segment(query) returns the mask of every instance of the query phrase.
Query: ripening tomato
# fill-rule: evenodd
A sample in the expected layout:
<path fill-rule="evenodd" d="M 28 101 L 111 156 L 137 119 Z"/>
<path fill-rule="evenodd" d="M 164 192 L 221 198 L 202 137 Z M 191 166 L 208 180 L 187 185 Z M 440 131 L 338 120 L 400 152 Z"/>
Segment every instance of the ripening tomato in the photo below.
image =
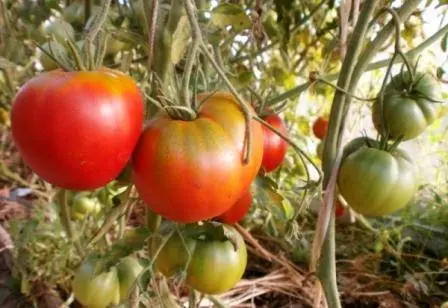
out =
<path fill-rule="evenodd" d="M 328 122 L 329 124 L 328 118 L 324 117 L 318 117 L 314 123 L 313 124 L 312 129 L 315 136 L 319 139 L 323 140 L 326 136 L 328 128 Z"/>
<path fill-rule="evenodd" d="M 387 152 L 362 145 L 358 149 L 353 151 L 345 157 L 341 165 L 338 176 L 338 183 L 341 194 L 350 206 L 352 208 L 359 213 L 368 216 L 378 216 L 390 214 L 403 207 L 410 201 L 417 189 L 417 183 L 411 159 L 402 151 L 398 149 L 391 152 Z"/>
<path fill-rule="evenodd" d="M 429 99 L 437 99 L 436 92 L 437 87 L 435 79 L 427 74 L 417 73 L 415 77 L 416 83 L 409 92 L 408 89 L 411 83 L 409 72 L 405 72 L 403 76 L 399 75 L 394 76 L 392 80 L 386 87 L 383 102 L 383 114 L 391 139 L 397 139 L 402 136 L 402 140 L 413 139 L 422 133 L 428 126 L 434 122 L 437 117 L 439 104 L 431 102 Z M 375 127 L 379 132 L 381 123 L 381 118 L 378 101 L 373 104 L 372 116 Z"/>
<path fill-rule="evenodd" d="M 224 223 L 229 224 L 233 224 L 238 222 L 242 220 L 249 210 L 253 200 L 252 194 L 250 190 L 248 190 L 231 208 L 224 213 L 217 217 L 216 219 Z"/>
<path fill-rule="evenodd" d="M 186 270 L 186 283 L 190 286 L 202 293 L 211 294 L 218 294 L 229 290 L 240 280 L 244 273 L 247 263 L 247 250 L 242 236 L 233 228 L 225 224 L 224 227 L 229 234 L 235 241 L 236 249 L 230 241 L 231 240 L 201 239 L 186 236 L 182 239 L 177 233 L 173 234 L 162 249 L 156 259 L 155 264 L 156 268 L 164 275 L 169 277 L 177 273 L 182 270 Z M 189 256 L 191 257 L 189 264 L 188 262 Z"/>
<path fill-rule="evenodd" d="M 285 157 L 287 150 L 288 145 L 286 141 L 273 132 L 267 127 L 263 126 L 263 136 L 264 144 L 262 165 L 266 173 L 275 169 L 281 164 Z M 287 130 L 285 125 L 282 119 L 276 114 L 272 114 L 265 117 L 262 119 L 264 120 L 284 135 L 287 135 Z"/>
<path fill-rule="evenodd" d="M 93 71 L 84 71 L 68 72 L 57 70 L 41 74 L 28 81 L 19 91 L 13 102 L 11 113 L 12 135 L 19 152 L 26 164 L 43 179 L 60 187 L 73 190 L 90 190 L 103 186 L 116 177 L 128 162 L 142 130 L 143 112 L 142 96 L 135 82 L 129 77 L 118 71 L 103 68 Z"/>
<path fill-rule="evenodd" d="M 134 152 L 132 161 L 133 169 L 133 180 L 140 196 L 154 212 L 174 221 L 186 223 L 208 219 L 218 216 L 232 207 L 249 187 L 260 167 L 263 153 L 262 128 L 258 122 L 251 120 L 252 136 L 252 149 L 247 166 L 243 162 L 243 150 L 245 139 L 245 122 L 243 113 L 231 94 L 224 92 L 216 92 L 211 95 L 207 93 L 199 95 L 198 101 L 205 100 L 199 109 L 197 118 L 191 121 L 171 119 L 166 113 L 159 113 L 147 125 Z"/>

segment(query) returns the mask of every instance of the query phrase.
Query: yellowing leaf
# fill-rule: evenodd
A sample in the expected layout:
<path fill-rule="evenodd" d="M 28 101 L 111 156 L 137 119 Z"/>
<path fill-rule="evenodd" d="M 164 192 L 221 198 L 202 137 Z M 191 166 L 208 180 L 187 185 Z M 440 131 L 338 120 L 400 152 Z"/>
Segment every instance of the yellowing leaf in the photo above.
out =
<path fill-rule="evenodd" d="M 217 7 L 212 11 L 211 22 L 214 25 L 220 28 L 225 28 L 230 25 L 234 30 L 238 32 L 251 27 L 251 21 L 241 6 L 228 3 L 223 3 Z"/>

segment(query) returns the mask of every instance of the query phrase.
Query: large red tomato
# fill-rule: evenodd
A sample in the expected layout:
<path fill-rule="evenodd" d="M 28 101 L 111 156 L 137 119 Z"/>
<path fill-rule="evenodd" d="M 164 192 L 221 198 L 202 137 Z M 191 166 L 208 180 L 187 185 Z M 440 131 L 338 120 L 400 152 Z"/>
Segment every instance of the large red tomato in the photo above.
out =
<path fill-rule="evenodd" d="M 233 224 L 238 222 L 242 220 L 249 210 L 253 200 L 252 194 L 250 190 L 248 190 L 230 209 L 219 216 L 216 219 L 224 223 L 229 224 Z"/>
<path fill-rule="evenodd" d="M 266 173 L 275 169 L 281 164 L 285 157 L 288 145 L 286 141 L 281 138 L 267 127 L 263 126 L 264 141 L 264 145 L 262 165 Z M 272 114 L 265 117 L 262 119 L 275 128 L 284 135 L 287 135 L 287 130 L 285 125 L 282 119 L 276 114 Z"/>
<path fill-rule="evenodd" d="M 245 122 L 243 113 L 231 94 L 224 92 L 217 92 L 213 94 L 205 93 L 198 96 L 198 101 L 205 100 L 199 109 L 197 118 L 191 121 L 175 120 L 164 113 L 158 114 L 149 122 L 142 135 L 133 155 L 133 180 L 141 197 L 153 211 L 171 220 L 181 222 L 193 222 L 218 216 L 229 209 L 249 187 L 260 167 L 263 153 L 262 128 L 258 122 L 251 120 L 252 136 L 252 152 L 247 165 L 243 165 L 243 150 L 245 139 Z"/>
<path fill-rule="evenodd" d="M 142 131 L 143 111 L 142 96 L 135 82 L 129 77 L 118 71 L 103 68 L 95 71 L 66 72 L 59 70 L 44 73 L 28 81 L 20 90 L 14 100 L 11 113 L 13 139 L 24 161 L 43 179 L 62 188 L 77 190 L 88 190 L 101 187 L 116 177 L 127 163 Z"/>

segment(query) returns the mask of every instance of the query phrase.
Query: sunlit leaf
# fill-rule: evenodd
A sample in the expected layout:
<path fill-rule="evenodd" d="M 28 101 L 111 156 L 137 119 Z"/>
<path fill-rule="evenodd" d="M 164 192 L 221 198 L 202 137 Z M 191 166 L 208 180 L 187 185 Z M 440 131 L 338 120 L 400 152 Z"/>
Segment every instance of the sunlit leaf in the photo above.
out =
<path fill-rule="evenodd" d="M 222 3 L 212 11 L 211 22 L 214 25 L 220 28 L 225 28 L 228 26 L 232 26 L 233 29 L 238 32 L 251 27 L 251 21 L 245 12 L 243 8 L 237 5 L 232 4 L 228 3 Z"/>

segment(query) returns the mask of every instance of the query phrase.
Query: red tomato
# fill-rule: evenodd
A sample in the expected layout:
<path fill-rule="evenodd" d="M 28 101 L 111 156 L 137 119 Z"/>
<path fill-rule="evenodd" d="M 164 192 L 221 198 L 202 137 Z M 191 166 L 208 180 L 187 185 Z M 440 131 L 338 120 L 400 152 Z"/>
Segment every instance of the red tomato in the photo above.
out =
<path fill-rule="evenodd" d="M 342 205 L 338 199 L 336 202 L 335 212 L 336 216 L 336 217 L 340 217 L 344 214 L 344 210 L 345 210 L 343 206 Z"/>
<path fill-rule="evenodd" d="M 238 222 L 242 220 L 249 210 L 252 203 L 252 194 L 249 189 L 229 210 L 217 217 L 217 220 L 227 224 L 233 224 Z"/>
<path fill-rule="evenodd" d="M 134 152 L 132 161 L 133 169 L 133 181 L 141 197 L 153 211 L 171 220 L 184 223 L 193 222 L 216 217 L 231 208 L 248 188 L 260 169 L 263 151 L 263 132 L 260 124 L 254 120 L 251 121 L 252 135 L 252 153 L 247 165 L 243 165 L 243 151 L 245 140 L 245 122 L 243 113 L 231 94 L 224 92 L 199 94 L 198 101 L 204 101 L 199 109 L 197 118 L 191 121 L 175 120 L 164 113 L 159 113 L 147 125 Z"/>
<path fill-rule="evenodd" d="M 264 125 L 263 127 L 264 141 L 264 145 L 262 165 L 266 173 L 275 169 L 281 164 L 285 157 L 288 145 L 286 141 L 281 138 Z M 282 119 L 276 114 L 272 114 L 265 117 L 262 119 L 264 120 L 275 128 L 284 135 L 287 135 L 286 127 Z"/>
<path fill-rule="evenodd" d="M 318 117 L 314 123 L 313 124 L 312 129 L 315 136 L 319 139 L 323 140 L 326 136 L 328 128 L 328 119 L 324 117 Z"/>
<path fill-rule="evenodd" d="M 142 96 L 135 82 L 129 77 L 118 71 L 103 68 L 98 70 L 69 72 L 58 70 L 42 74 L 29 80 L 20 90 L 14 100 L 11 113 L 13 139 L 23 159 L 35 173 L 45 180 L 60 187 L 73 190 L 89 190 L 103 186 L 116 177 L 127 163 L 142 131 L 143 111 Z"/>

